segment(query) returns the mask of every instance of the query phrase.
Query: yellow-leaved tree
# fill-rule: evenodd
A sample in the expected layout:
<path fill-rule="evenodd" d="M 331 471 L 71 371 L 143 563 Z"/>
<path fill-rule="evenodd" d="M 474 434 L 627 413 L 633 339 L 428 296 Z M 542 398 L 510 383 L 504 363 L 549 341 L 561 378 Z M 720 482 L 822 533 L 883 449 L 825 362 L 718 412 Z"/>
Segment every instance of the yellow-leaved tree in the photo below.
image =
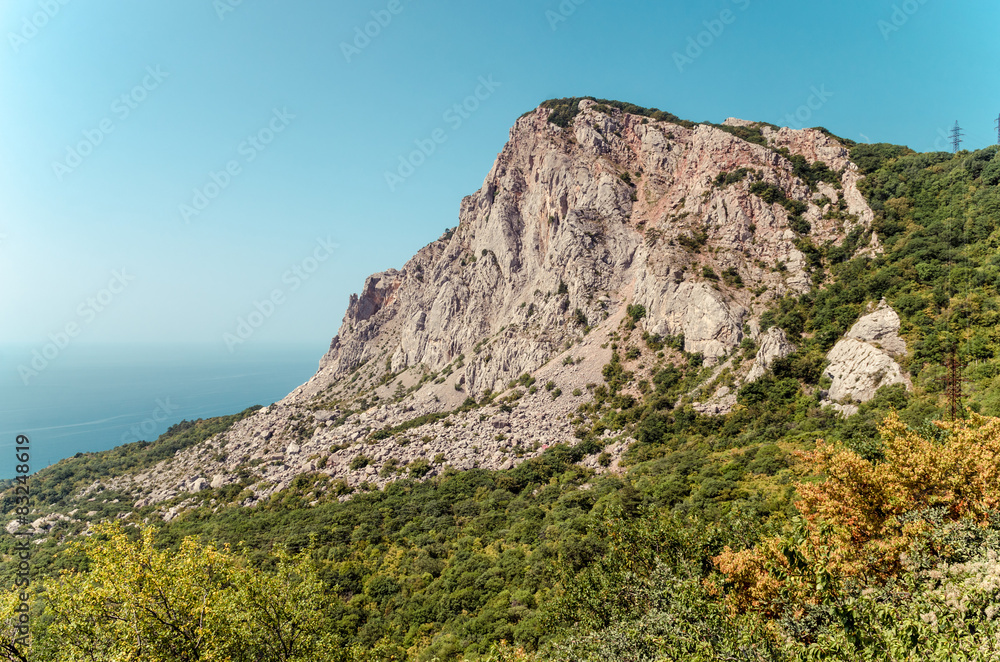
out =
<path fill-rule="evenodd" d="M 831 446 L 820 440 L 814 452 L 801 454 L 805 462 L 826 479 L 798 485 L 799 500 L 795 503 L 801 514 L 783 534 L 763 541 L 753 549 L 736 551 L 727 548 L 714 561 L 724 576 L 728 598 L 735 609 L 777 614 L 789 605 L 819 602 L 837 594 L 846 578 L 880 581 L 900 573 L 902 557 L 927 529 L 926 520 L 913 516 L 929 508 L 939 508 L 950 521 L 968 517 L 983 524 L 1000 505 L 1000 418 L 972 415 L 968 421 L 936 424 L 946 432 L 941 440 L 930 439 L 911 430 L 893 412 L 879 428 L 885 449 L 883 462 L 872 463 L 847 448 Z"/>
<path fill-rule="evenodd" d="M 31 596 L 26 588 L 16 588 L 13 590 L 0 592 L 0 659 L 4 662 L 28 662 L 29 640 L 29 635 L 25 621 L 30 622 L 30 612 L 23 612 L 26 604 L 21 598 Z M 22 613 L 26 615 L 22 620 Z"/>
<path fill-rule="evenodd" d="M 44 585 L 47 624 L 33 644 L 31 659 L 59 662 L 207 662 L 341 660 L 347 654 L 330 635 L 325 612 L 325 589 L 307 552 L 295 557 L 279 551 L 276 573 L 265 573 L 246 566 L 243 560 L 226 548 L 204 545 L 189 537 L 173 552 L 155 548 L 153 529 L 144 527 L 137 539 L 130 538 L 119 524 L 95 526 L 95 535 L 72 546 L 87 559 L 87 567 L 64 572 Z"/>

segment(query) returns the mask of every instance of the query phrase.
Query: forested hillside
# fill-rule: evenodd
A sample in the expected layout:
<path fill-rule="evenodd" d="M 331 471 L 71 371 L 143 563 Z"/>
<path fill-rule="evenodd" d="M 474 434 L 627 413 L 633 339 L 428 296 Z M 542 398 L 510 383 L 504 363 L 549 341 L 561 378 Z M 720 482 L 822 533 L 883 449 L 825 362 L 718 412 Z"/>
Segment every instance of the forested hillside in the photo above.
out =
<path fill-rule="evenodd" d="M 195 506 L 167 522 L 104 491 L 92 507 L 114 524 L 99 526 L 53 519 L 46 541 L 32 551 L 31 646 L 18 637 L 15 542 L 2 538 L 0 660 L 605 660 L 988 660 L 1000 655 L 1000 299 L 1000 158 L 997 147 L 972 152 L 920 154 L 896 145 L 851 145 L 851 158 L 865 176 L 859 185 L 873 212 L 880 253 L 860 226 L 839 244 L 796 237 L 816 288 L 782 297 L 761 318 L 761 332 L 780 327 L 796 349 L 773 363 L 764 378 L 740 386 L 731 412 L 712 416 L 695 409 L 695 388 L 728 383 L 678 338 L 643 331 L 644 308 L 636 304 L 605 339 L 612 357 L 572 417 L 577 444 L 558 444 L 507 471 L 445 469 L 427 480 L 419 467 L 382 489 L 307 472 L 254 508 L 240 506 L 255 478 L 199 492 Z M 884 299 L 898 313 L 908 352 L 901 361 L 913 387 L 887 386 L 847 419 L 825 402 L 827 354 L 861 316 Z M 153 445 L 66 461 L 32 477 L 33 497 L 50 512 L 72 492 L 124 463 L 153 462 L 233 425 L 240 416 L 175 427 Z M 519 406 L 514 390 L 543 387 L 527 375 L 506 394 L 487 392 L 465 406 Z M 961 403 L 954 421 L 948 397 L 950 356 L 957 357 Z M 759 346 L 748 336 L 732 354 L 734 368 L 753 358 Z M 614 466 L 605 448 L 625 438 L 636 440 Z M 9 490 L 3 504 L 4 521 L 14 521 L 18 505 Z M 821 167 L 803 162 L 798 175 L 823 177 Z"/>

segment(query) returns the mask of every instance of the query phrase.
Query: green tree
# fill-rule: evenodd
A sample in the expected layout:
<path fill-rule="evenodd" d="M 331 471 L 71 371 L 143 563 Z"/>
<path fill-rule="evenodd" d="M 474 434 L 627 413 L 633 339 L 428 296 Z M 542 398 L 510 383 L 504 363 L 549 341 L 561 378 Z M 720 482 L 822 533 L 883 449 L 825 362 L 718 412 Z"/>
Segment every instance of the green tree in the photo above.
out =
<path fill-rule="evenodd" d="M 249 568 L 227 548 L 199 544 L 194 538 L 185 538 L 175 553 L 155 548 L 153 529 L 144 527 L 135 541 L 118 525 L 98 525 L 94 536 L 71 546 L 89 568 L 66 571 L 45 585 L 45 602 L 51 623 L 33 650 L 36 659 L 66 662 L 90 661 L 207 662 L 338 660 L 347 659 L 344 652 L 326 632 L 329 628 L 324 613 L 324 587 L 307 555 L 292 557 L 279 549 L 276 573 L 268 574 Z"/>

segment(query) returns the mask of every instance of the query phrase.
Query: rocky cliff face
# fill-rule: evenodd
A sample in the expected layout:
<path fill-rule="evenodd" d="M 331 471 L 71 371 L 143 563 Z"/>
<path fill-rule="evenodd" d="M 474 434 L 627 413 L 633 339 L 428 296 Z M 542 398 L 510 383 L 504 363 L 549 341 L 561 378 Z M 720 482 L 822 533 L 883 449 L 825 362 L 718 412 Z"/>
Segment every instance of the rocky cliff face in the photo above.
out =
<path fill-rule="evenodd" d="M 835 345 L 827 356 L 829 363 L 825 373 L 832 382 L 824 400 L 846 415 L 853 415 L 858 409 L 856 404 L 871 400 L 879 388 L 901 383 L 908 389 L 913 388 L 910 380 L 895 359 L 906 356 L 907 348 L 906 343 L 899 335 L 900 319 L 895 311 L 883 299 L 879 305 L 858 320 L 842 340 Z"/>
<path fill-rule="evenodd" d="M 352 299 L 340 331 L 314 380 L 290 396 L 292 402 L 310 398 L 363 364 L 395 373 L 421 365 L 433 373 L 465 353 L 464 370 L 455 377 L 472 395 L 501 387 L 509 378 L 534 369 L 577 332 L 572 323 L 579 318 L 594 327 L 627 302 L 646 306 L 648 331 L 664 335 L 684 335 L 685 349 L 718 360 L 745 337 L 744 326 L 778 296 L 811 289 L 809 266 L 796 240 L 839 243 L 855 224 L 869 224 L 872 214 L 855 186 L 859 177 L 843 146 L 819 131 L 761 128 L 771 147 L 750 143 L 711 125 L 687 128 L 634 115 L 598 112 L 593 102 L 582 101 L 581 112 L 569 130 L 548 123 L 549 110 L 541 108 L 519 119 L 482 188 L 462 202 L 458 229 L 421 250 L 403 269 L 370 276 L 359 296 Z M 777 185 L 790 199 L 805 202 L 810 232 L 801 238 L 789 226 L 789 212 L 749 192 L 754 181 Z M 780 147 L 841 172 L 839 189 L 822 182 L 814 189 L 795 176 Z M 753 169 L 747 177 L 726 187 L 715 183 L 718 174 Z M 491 352 L 472 353 L 478 342 L 502 336 Z"/>
<path fill-rule="evenodd" d="M 601 368 L 610 359 L 609 334 L 619 327 L 630 305 L 644 307 L 640 331 L 683 338 L 683 347 L 722 369 L 745 337 L 761 342 L 754 368 L 744 368 L 740 380 L 758 378 L 775 358 L 792 351 L 786 338 L 772 333 L 758 339 L 758 316 L 779 297 L 816 287 L 806 251 L 809 245 L 840 244 L 854 227 L 868 228 L 873 215 L 856 186 L 860 177 L 844 146 L 821 131 L 780 129 L 731 119 L 723 127 L 662 122 L 584 101 L 568 129 L 549 123 L 550 110 L 541 106 L 518 120 L 481 189 L 461 202 L 458 227 L 425 247 L 400 269 L 369 276 L 359 295 L 352 296 L 342 325 L 314 377 L 276 405 L 245 420 L 225 434 L 180 454 L 148 474 L 119 478 L 114 486 L 131 490 L 145 503 L 176 500 L 186 493 L 236 481 L 240 471 L 260 478 L 250 503 L 289 483 L 300 472 L 319 471 L 352 485 L 389 482 L 409 462 L 414 474 L 439 472 L 445 466 L 503 468 L 540 452 L 548 444 L 573 440 L 570 418 L 601 377 Z M 836 180 L 810 184 L 797 175 L 791 157 L 826 163 Z M 523 395 L 474 411 L 455 411 L 466 398 L 516 389 Z M 436 420 L 393 436 L 371 435 L 436 413 Z M 512 386 L 510 381 L 526 375 L 552 387 L 527 393 L 528 381 Z M 734 396 L 726 386 L 713 394 L 722 403 L 707 410 L 719 414 Z M 760 195 L 764 184 L 780 196 Z M 757 136 L 752 143 L 733 134 Z"/>

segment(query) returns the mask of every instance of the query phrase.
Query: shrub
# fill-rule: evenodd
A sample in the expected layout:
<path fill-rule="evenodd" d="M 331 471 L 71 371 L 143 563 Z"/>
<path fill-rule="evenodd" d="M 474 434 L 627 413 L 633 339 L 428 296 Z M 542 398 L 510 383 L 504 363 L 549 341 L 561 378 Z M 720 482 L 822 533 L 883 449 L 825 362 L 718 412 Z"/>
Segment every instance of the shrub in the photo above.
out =
<path fill-rule="evenodd" d="M 768 142 L 764 134 L 761 126 L 740 126 L 718 125 L 712 125 L 716 128 L 736 136 L 743 140 L 766 147 L 768 146 Z"/>
<path fill-rule="evenodd" d="M 431 469 L 431 464 L 425 459 L 421 458 L 412 461 L 407 466 L 410 476 L 414 478 L 420 478 L 427 474 Z"/>
<path fill-rule="evenodd" d="M 378 474 L 381 478 L 388 478 L 402 471 L 402 466 L 400 461 L 396 458 L 389 458 L 383 465 Z"/>
<path fill-rule="evenodd" d="M 718 188 L 724 188 L 743 180 L 752 172 L 746 168 L 740 168 L 732 172 L 720 172 L 714 181 L 714 185 Z"/>
<path fill-rule="evenodd" d="M 760 197 L 765 202 L 769 204 L 780 203 L 787 199 L 786 195 L 783 189 L 773 184 L 765 182 L 756 182 L 750 186 L 750 192 Z"/>
<path fill-rule="evenodd" d="M 789 227 L 794 232 L 801 235 L 808 235 L 811 231 L 811 224 L 800 216 L 796 215 L 789 216 Z"/>
<path fill-rule="evenodd" d="M 354 471 L 369 466 L 373 461 L 371 457 L 364 455 L 358 455 L 351 459 L 349 466 L 350 470 Z"/>
<path fill-rule="evenodd" d="M 841 188 L 840 174 L 830 169 L 827 164 L 821 161 L 817 161 L 810 165 L 803 156 L 795 154 L 788 156 L 793 165 L 793 173 L 801 179 L 814 190 L 819 182 L 825 182 L 832 185 L 836 188 Z"/>
<path fill-rule="evenodd" d="M 687 235 L 679 235 L 676 240 L 681 246 L 690 251 L 696 253 L 700 253 L 700 249 L 707 243 L 708 237 L 707 231 L 703 230 L 699 230 Z"/>
<path fill-rule="evenodd" d="M 730 267 L 723 271 L 722 277 L 727 286 L 742 288 L 744 283 L 738 271 L 734 267 Z"/>

